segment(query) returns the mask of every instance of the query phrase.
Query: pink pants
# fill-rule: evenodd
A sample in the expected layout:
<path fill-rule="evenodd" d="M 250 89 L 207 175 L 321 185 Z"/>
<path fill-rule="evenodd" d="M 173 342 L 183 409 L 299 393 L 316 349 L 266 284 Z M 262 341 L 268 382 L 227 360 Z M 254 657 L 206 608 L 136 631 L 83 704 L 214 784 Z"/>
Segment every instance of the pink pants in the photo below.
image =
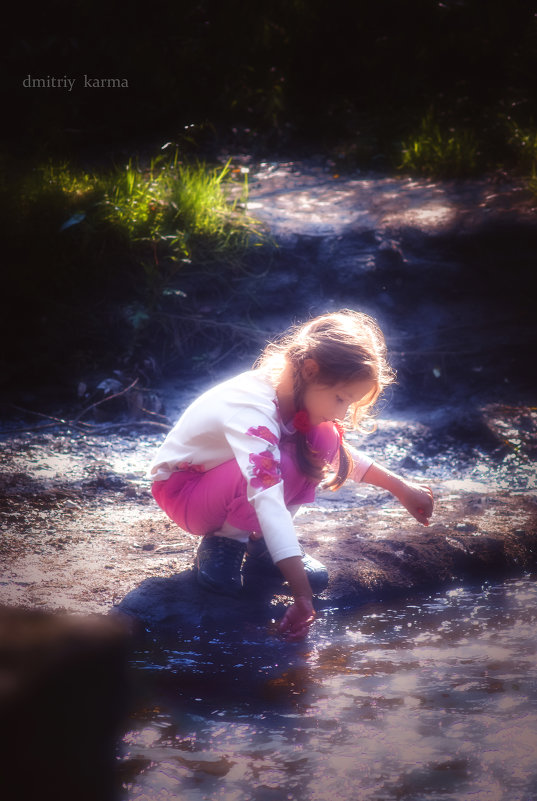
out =
<path fill-rule="evenodd" d="M 178 471 L 165 480 L 153 482 L 152 493 L 157 503 L 173 521 L 190 534 L 204 535 L 216 531 L 226 524 L 246 532 L 260 532 L 260 526 L 253 507 L 247 498 L 247 485 L 236 460 L 233 459 L 203 473 L 192 471 Z M 301 473 L 297 465 L 294 442 L 290 439 L 281 442 L 281 470 L 284 488 L 284 499 L 287 507 L 296 506 L 313 501 L 317 484 Z M 323 423 L 310 431 L 307 437 L 311 446 L 328 464 L 334 461 L 339 445 L 338 433 L 332 423 Z"/>

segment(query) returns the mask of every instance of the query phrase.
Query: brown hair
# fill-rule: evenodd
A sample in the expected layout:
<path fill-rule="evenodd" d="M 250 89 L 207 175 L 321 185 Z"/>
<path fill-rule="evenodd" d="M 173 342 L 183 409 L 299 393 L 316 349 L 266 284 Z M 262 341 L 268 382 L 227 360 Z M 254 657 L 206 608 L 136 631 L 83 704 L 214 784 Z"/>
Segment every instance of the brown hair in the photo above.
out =
<path fill-rule="evenodd" d="M 364 398 L 350 406 L 346 423 L 354 428 L 363 428 L 363 423 L 371 414 L 373 406 L 384 389 L 394 381 L 395 375 L 387 362 L 384 336 L 375 320 L 366 314 L 347 309 L 322 315 L 304 324 L 295 326 L 274 342 L 268 344 L 255 365 L 259 368 L 268 369 L 275 379 L 288 363 L 292 365 L 294 378 L 294 403 L 297 410 L 303 409 L 303 397 L 306 385 L 301 369 L 305 359 L 312 359 L 318 364 L 319 370 L 315 380 L 320 384 L 329 386 L 360 380 L 372 380 L 375 388 Z M 297 457 L 301 470 L 314 481 L 321 481 L 326 475 L 326 467 L 310 447 L 305 434 L 296 432 Z M 342 485 L 351 471 L 353 460 L 344 441 L 340 444 L 338 473 L 326 486 L 336 489 Z"/>

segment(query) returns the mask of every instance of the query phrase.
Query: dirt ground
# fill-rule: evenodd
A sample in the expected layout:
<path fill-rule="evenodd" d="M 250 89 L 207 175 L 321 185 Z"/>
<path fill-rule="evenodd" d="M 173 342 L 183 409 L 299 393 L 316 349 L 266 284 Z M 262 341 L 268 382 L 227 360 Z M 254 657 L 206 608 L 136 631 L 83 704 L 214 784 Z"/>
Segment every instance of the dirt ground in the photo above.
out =
<path fill-rule="evenodd" d="M 501 407 L 483 411 L 481 437 L 470 444 L 446 434 L 444 417 L 440 427 L 436 415 L 418 423 L 409 419 L 381 418 L 377 432 L 364 443 L 371 456 L 411 477 L 429 482 L 436 496 L 436 511 L 427 529 L 414 522 L 390 495 L 370 487 L 350 483 L 336 493 L 321 491 L 314 505 L 302 509 L 296 524 L 305 549 L 326 562 L 331 574 L 330 585 L 318 602 L 328 604 L 353 602 L 390 593 L 418 589 L 465 578 L 484 578 L 507 572 L 533 569 L 537 561 L 537 505 L 533 460 L 537 447 L 537 409 Z M 83 613 L 107 613 L 150 578 L 169 578 L 190 570 L 198 540 L 168 521 L 152 499 L 144 474 L 151 454 L 164 434 L 127 422 L 122 428 L 98 435 L 64 429 L 27 431 L 4 435 L 0 444 L 1 475 L 0 492 L 1 525 L 0 552 L 3 568 L 0 583 L 0 604 Z"/>

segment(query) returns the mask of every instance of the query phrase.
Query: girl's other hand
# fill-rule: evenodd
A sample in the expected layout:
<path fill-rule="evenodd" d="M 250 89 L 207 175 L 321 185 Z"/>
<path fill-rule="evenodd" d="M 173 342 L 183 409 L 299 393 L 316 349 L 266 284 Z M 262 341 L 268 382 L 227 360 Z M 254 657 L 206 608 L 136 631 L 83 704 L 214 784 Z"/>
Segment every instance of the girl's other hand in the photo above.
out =
<path fill-rule="evenodd" d="M 309 628 L 315 619 L 316 613 L 310 600 L 306 598 L 298 597 L 294 602 L 286 611 L 278 628 L 278 632 L 286 637 L 286 639 L 294 641 L 302 639 L 307 635 Z"/>
<path fill-rule="evenodd" d="M 426 485 L 408 482 L 404 481 L 402 492 L 398 496 L 401 503 L 416 520 L 426 526 L 429 526 L 429 519 L 433 513 L 434 503 L 432 490 Z"/>

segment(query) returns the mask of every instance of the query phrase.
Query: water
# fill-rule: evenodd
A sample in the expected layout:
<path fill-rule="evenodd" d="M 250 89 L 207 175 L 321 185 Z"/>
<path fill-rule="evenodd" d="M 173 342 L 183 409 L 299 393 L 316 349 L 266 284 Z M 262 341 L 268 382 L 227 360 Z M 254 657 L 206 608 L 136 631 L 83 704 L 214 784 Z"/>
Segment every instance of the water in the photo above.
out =
<path fill-rule="evenodd" d="M 529 801 L 537 798 L 537 580 L 528 576 L 482 586 L 464 587 L 398 601 L 370 604 L 354 610 L 324 612 L 306 642 L 291 645 L 254 626 L 222 632 L 194 631 L 180 642 L 168 632 L 136 654 L 132 665 L 137 701 L 121 743 L 120 765 L 124 799 L 159 799 L 246 801 L 374 801 L 397 799 L 452 801 Z"/>

